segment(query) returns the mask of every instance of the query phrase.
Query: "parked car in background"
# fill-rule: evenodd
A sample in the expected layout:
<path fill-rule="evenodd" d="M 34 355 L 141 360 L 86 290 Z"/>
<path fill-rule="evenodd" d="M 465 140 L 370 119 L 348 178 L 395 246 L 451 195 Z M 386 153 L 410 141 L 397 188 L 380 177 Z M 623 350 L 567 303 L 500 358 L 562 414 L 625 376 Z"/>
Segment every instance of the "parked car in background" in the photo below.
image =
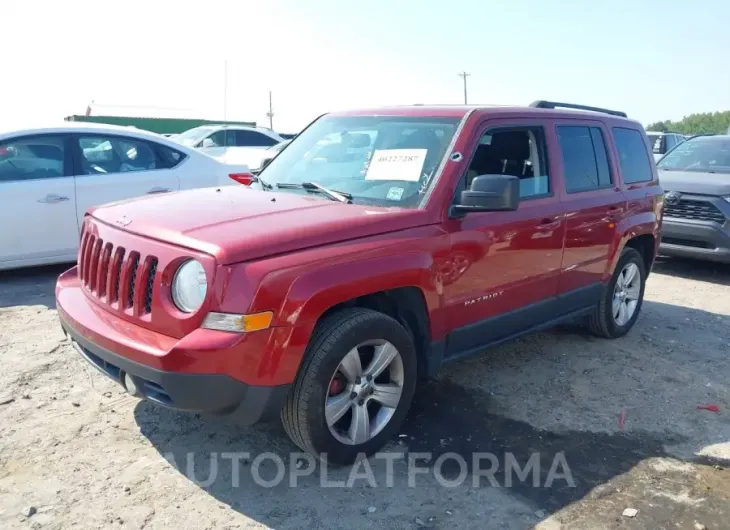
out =
<path fill-rule="evenodd" d="M 209 186 L 237 185 L 232 176 L 250 171 L 246 165 L 222 163 L 196 150 L 173 142 L 163 136 L 133 128 L 75 122 L 65 122 L 62 126 L 41 129 L 0 131 L 0 227 L 0 269 L 75 261 L 77 253 L 80 229 L 85 212 L 93 206 L 134 197 Z"/>
<path fill-rule="evenodd" d="M 669 152 L 658 164 L 661 183 L 665 191 L 665 208 L 660 252 L 665 255 L 703 259 L 728 263 L 730 259 L 730 135 L 707 135 L 693 137 Z"/>
<path fill-rule="evenodd" d="M 79 265 L 59 277 L 55 301 L 63 330 L 81 356 L 134 395 L 177 410 L 214 413 L 244 425 L 280 416 L 287 433 L 300 448 L 337 465 L 377 451 L 397 433 L 409 409 L 419 377 L 435 376 L 444 363 L 483 352 L 487 347 L 564 321 L 583 318 L 593 334 L 614 339 L 627 334 L 639 317 L 646 283 L 658 247 L 663 195 L 642 125 L 617 111 L 539 101 L 528 107 L 411 106 L 335 113 L 320 117 L 273 159 L 250 185 L 193 191 L 149 200 L 128 201 L 95 209 L 84 218 Z"/>
<path fill-rule="evenodd" d="M 668 152 L 676 146 L 686 141 L 686 136 L 676 133 L 647 131 L 646 133 L 650 143 L 655 161 L 659 160 Z"/>
<path fill-rule="evenodd" d="M 248 166 L 253 174 L 258 172 L 290 142 L 290 140 L 286 140 L 267 148 L 233 147 L 228 148 L 224 153 L 215 158 L 223 162 L 231 164 L 244 164 Z"/>
<path fill-rule="evenodd" d="M 176 136 L 174 140 L 184 145 L 198 149 L 211 156 L 218 157 L 224 156 L 228 148 L 235 147 L 245 147 L 265 149 L 285 140 L 272 130 L 264 128 L 229 125 L 206 125 L 190 129 Z"/>

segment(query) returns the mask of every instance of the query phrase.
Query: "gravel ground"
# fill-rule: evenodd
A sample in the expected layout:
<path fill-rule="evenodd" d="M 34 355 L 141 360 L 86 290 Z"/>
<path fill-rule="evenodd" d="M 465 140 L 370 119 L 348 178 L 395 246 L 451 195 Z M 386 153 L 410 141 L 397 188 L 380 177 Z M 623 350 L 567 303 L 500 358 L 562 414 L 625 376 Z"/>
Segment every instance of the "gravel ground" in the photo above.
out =
<path fill-rule="evenodd" d="M 422 385 L 400 438 L 386 449 L 394 462 L 389 468 L 381 457 L 351 469 L 310 469 L 308 460 L 290 460 L 293 448 L 279 423 L 240 429 L 217 420 L 172 412 L 126 396 L 120 388 L 87 366 L 64 340 L 54 307 L 53 286 L 60 267 L 0 273 L 0 528 L 502 528 L 506 529 L 609 528 L 730 528 L 730 447 L 730 268 L 687 261 L 665 260 L 658 263 L 648 283 L 642 315 L 629 336 L 617 341 L 598 340 L 570 327 L 531 336 L 446 368 L 437 380 Z M 419 463 L 422 474 L 410 474 L 406 459 L 424 451 L 433 453 L 431 463 Z M 491 477 L 479 477 L 491 461 L 473 463 L 473 454 L 491 454 L 497 470 Z M 525 471 L 540 469 L 522 478 L 509 471 L 510 459 Z M 697 409 L 706 404 L 717 404 L 720 413 Z M 622 514 L 627 507 L 638 511 L 633 518 Z M 277 472 L 284 472 L 286 478 L 276 484 Z M 267 488 L 255 476 L 271 482 Z M 461 475 L 460 454 L 466 467 Z"/>

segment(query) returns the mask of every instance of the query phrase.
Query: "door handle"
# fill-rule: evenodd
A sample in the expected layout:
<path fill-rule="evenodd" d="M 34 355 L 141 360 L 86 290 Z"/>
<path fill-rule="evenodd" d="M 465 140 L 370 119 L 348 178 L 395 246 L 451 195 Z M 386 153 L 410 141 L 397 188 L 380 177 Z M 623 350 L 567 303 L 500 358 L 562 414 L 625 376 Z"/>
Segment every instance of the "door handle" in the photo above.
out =
<path fill-rule="evenodd" d="M 560 218 L 543 218 L 537 226 L 536 228 L 540 230 L 545 230 L 557 228 L 560 224 L 561 220 Z"/>
<path fill-rule="evenodd" d="M 151 189 L 146 193 L 149 194 L 166 193 L 172 191 L 168 188 L 166 188 L 156 187 Z"/>
<path fill-rule="evenodd" d="M 56 195 L 57 194 L 50 194 L 45 197 L 38 200 L 37 202 L 41 203 L 52 204 L 70 200 L 69 197 Z"/>
<path fill-rule="evenodd" d="M 614 218 L 618 215 L 622 213 L 623 213 L 624 209 L 622 207 L 614 206 L 610 206 L 607 211 L 607 213 L 610 218 Z"/>

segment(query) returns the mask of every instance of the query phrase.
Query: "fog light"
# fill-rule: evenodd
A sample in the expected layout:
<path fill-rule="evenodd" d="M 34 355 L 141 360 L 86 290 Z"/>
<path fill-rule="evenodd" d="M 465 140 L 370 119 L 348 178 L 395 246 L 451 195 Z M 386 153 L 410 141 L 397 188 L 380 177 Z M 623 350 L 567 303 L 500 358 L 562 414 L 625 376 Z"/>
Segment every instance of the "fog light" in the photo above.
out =
<path fill-rule="evenodd" d="M 125 373 L 123 379 L 123 383 L 125 388 L 130 395 L 134 396 L 138 396 L 138 390 L 135 383 L 133 379 L 129 374 Z"/>

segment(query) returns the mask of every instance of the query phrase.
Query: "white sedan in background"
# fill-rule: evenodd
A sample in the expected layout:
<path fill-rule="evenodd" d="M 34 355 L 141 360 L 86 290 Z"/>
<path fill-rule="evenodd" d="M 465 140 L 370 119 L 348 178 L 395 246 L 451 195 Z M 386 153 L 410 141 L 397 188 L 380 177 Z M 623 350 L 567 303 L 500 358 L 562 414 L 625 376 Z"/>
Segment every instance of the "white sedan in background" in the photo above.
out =
<path fill-rule="evenodd" d="M 0 270 L 29 266 L 76 261 L 82 218 L 89 208 L 102 204 L 145 195 L 212 186 L 238 185 L 231 175 L 249 172 L 247 165 L 225 163 L 159 135 L 133 128 L 69 122 L 57 127 L 25 130 L 0 131 Z"/>

